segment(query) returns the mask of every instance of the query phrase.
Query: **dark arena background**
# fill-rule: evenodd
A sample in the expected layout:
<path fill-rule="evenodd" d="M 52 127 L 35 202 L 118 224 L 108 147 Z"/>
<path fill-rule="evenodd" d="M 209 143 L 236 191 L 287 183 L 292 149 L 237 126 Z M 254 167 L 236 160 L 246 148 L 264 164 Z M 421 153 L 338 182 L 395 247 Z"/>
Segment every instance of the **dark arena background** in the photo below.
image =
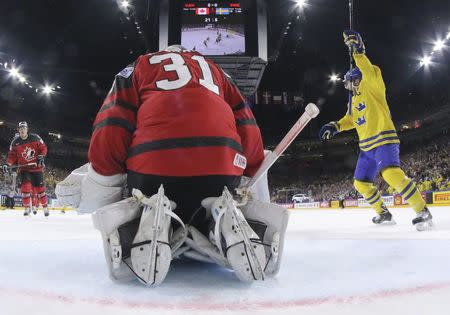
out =
<path fill-rule="evenodd" d="M 47 221 L 41 213 L 24 219 L 22 195 L 10 172 L 0 172 L 0 280 L 0 313 L 5 314 L 150 314 L 200 313 L 245 314 L 252 312 L 298 314 L 365 314 L 398 314 L 447 314 L 450 306 L 450 135 L 450 0 L 409 1 L 403 0 L 353 1 L 352 27 L 361 34 L 369 59 L 380 68 L 385 82 L 387 103 L 400 141 L 401 168 L 415 183 L 435 218 L 435 230 L 420 234 L 412 228 L 413 211 L 401 195 L 378 177 L 375 183 L 386 205 L 398 219 L 395 227 L 377 227 L 370 222 L 374 212 L 354 186 L 354 172 L 360 151 L 355 130 L 340 134 L 329 141 L 319 139 L 319 131 L 324 124 L 341 119 L 347 111 L 348 94 L 342 81 L 349 67 L 349 55 L 341 33 L 349 27 L 349 0 L 88 0 L 36 0 L 31 1 L 1 1 L 0 6 L 0 165 L 4 165 L 19 122 L 27 121 L 30 132 L 40 135 L 48 147 L 44 176 L 50 211 Z M 137 282 L 118 286 L 107 279 L 99 236 L 93 228 L 89 216 L 78 216 L 73 208 L 60 206 L 54 188 L 75 169 L 89 162 L 87 154 L 95 118 L 117 74 L 141 55 L 162 50 L 173 44 L 180 44 L 214 61 L 229 75 L 245 97 L 260 128 L 265 149 L 273 150 L 305 111 L 307 103 L 316 103 L 322 112 L 309 123 L 268 172 L 271 202 L 291 210 L 283 268 L 278 278 L 249 286 L 235 282 L 227 272 L 195 264 L 184 266 L 176 265 L 166 284 L 156 290 L 140 287 Z M 7 203 L 12 197 L 14 208 Z"/>

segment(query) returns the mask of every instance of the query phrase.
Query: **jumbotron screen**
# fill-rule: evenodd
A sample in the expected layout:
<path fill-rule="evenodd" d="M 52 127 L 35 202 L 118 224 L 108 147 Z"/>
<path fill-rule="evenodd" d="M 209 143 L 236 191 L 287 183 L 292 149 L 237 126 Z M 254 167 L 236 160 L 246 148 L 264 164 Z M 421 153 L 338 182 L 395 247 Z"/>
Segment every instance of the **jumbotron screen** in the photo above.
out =
<path fill-rule="evenodd" d="M 246 50 L 245 31 L 245 23 L 244 16 L 240 1 L 226 1 L 195 0 L 191 1 L 183 1 L 181 24 L 182 24 L 181 43 L 186 48 L 197 51 L 205 55 L 240 55 L 245 54 Z"/>

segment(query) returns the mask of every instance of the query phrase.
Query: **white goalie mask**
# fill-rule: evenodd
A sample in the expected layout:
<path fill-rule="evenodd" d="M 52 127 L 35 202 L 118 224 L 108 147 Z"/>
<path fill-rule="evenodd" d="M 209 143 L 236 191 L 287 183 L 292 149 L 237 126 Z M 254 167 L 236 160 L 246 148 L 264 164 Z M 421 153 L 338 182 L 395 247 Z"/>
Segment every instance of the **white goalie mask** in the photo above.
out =
<path fill-rule="evenodd" d="M 172 45 L 168 47 L 163 51 L 173 52 L 177 52 L 190 51 L 181 45 Z"/>

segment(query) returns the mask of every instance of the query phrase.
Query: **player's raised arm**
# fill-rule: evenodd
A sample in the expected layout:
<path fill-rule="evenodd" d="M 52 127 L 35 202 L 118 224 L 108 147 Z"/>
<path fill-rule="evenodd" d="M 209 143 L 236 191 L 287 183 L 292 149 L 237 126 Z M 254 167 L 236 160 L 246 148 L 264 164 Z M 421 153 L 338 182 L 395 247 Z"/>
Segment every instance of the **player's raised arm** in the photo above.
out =
<path fill-rule="evenodd" d="M 89 160 L 94 170 L 100 174 L 107 176 L 125 173 L 125 164 L 131 139 L 136 126 L 136 117 L 139 99 L 137 88 L 137 79 L 135 73 L 135 63 L 127 67 L 116 75 L 113 85 L 102 105 L 98 113 L 93 126 L 93 132 L 90 143 L 89 152 Z"/>
<path fill-rule="evenodd" d="M 373 78 L 379 75 L 379 68 L 373 65 L 369 59 L 366 54 L 365 46 L 363 40 L 361 36 L 358 32 L 348 30 L 343 32 L 344 40 L 345 44 L 352 50 L 354 59 L 357 67 L 359 68 L 362 73 L 362 75 L 368 79 Z"/>
<path fill-rule="evenodd" d="M 241 139 L 244 154 L 247 160 L 247 165 L 243 175 L 250 177 L 254 175 L 264 159 L 263 143 L 260 131 L 254 116 L 250 108 L 247 104 L 244 98 L 232 81 L 224 74 L 226 78 L 225 82 L 224 95 L 225 99 L 232 109 L 236 122 L 237 131 Z"/>

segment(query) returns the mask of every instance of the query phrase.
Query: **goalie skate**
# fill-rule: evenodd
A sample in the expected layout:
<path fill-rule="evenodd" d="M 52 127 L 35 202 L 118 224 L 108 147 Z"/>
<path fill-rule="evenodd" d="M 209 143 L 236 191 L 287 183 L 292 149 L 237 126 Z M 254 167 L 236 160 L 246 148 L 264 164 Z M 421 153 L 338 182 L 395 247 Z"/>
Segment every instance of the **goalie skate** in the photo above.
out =
<path fill-rule="evenodd" d="M 237 208 L 230 192 L 225 188 L 222 196 L 215 201 L 211 208 L 212 214 L 216 222 L 214 234 L 215 244 L 218 248 L 221 254 L 227 258 L 229 264 L 235 272 L 236 276 L 242 281 L 264 280 L 265 276 L 264 271 L 266 259 L 264 246 L 258 236 L 249 225 L 241 211 Z"/>
<path fill-rule="evenodd" d="M 137 233 L 134 239 L 131 251 L 131 259 L 132 269 L 141 282 L 149 286 L 158 285 L 164 280 L 168 272 L 172 258 L 172 251 L 169 242 L 169 234 L 171 230 L 171 219 L 173 218 L 180 222 L 184 229 L 184 225 L 178 217 L 172 211 L 174 207 L 170 201 L 164 194 L 163 186 L 161 186 L 156 194 L 149 198 L 145 198 L 140 191 L 133 190 L 133 194 L 144 206 Z"/>

